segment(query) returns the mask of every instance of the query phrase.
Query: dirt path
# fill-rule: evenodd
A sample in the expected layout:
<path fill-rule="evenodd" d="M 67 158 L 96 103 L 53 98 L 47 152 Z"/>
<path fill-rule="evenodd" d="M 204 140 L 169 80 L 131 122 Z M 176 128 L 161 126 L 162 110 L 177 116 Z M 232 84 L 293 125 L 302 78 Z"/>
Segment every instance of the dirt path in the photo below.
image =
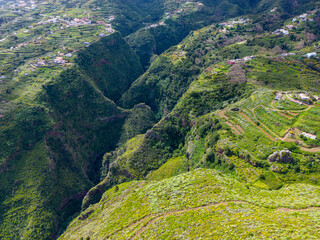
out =
<path fill-rule="evenodd" d="M 282 112 L 278 111 L 279 114 L 290 119 L 292 119 L 292 116 L 290 116 Z"/>
<path fill-rule="evenodd" d="M 245 134 L 245 132 L 241 127 L 240 125 L 235 125 L 239 131 L 243 134 Z"/>
<path fill-rule="evenodd" d="M 233 200 L 235 201 L 226 201 L 218 203 L 210 204 L 209 205 L 186 209 L 173 211 L 168 212 L 161 215 L 150 215 L 143 218 L 137 221 L 133 224 L 130 224 L 127 228 L 132 225 L 141 223 L 142 222 L 148 218 L 155 216 L 154 218 L 149 221 L 134 234 L 129 240 L 138 239 L 139 235 L 140 235 L 155 222 L 161 218 L 165 218 L 165 217 L 177 214 L 193 211 L 199 210 L 210 207 L 214 206 L 225 205 L 231 203 L 243 203 L 260 207 L 262 207 L 249 202 L 237 200 Z M 320 207 L 309 207 L 305 208 L 298 209 L 284 208 L 275 208 L 276 210 L 288 212 L 290 211 L 295 212 L 299 211 L 312 210 L 310 209 L 316 210 L 320 210 Z"/>
<path fill-rule="evenodd" d="M 292 129 L 290 128 L 289 127 L 284 135 L 284 137 L 280 137 L 279 135 L 274 132 L 259 120 L 258 119 L 254 111 L 257 107 L 265 107 L 261 105 L 260 105 L 258 106 L 253 109 L 252 108 L 252 112 L 256 120 L 257 121 L 266 129 L 280 140 L 282 141 L 289 142 L 295 142 L 295 140 L 294 139 L 290 139 L 288 138 L 289 132 Z M 280 113 L 279 111 L 278 113 Z"/>
<path fill-rule="evenodd" d="M 291 112 L 288 112 L 289 114 L 294 116 L 298 116 L 299 114 Z"/>
<path fill-rule="evenodd" d="M 254 111 L 258 106 L 265 107 L 261 105 L 259 105 L 252 109 L 252 112 L 256 120 L 270 132 L 275 135 L 278 139 L 284 142 L 297 142 L 297 140 L 300 144 L 304 144 L 303 143 L 301 140 L 291 139 L 289 137 L 289 131 L 293 129 L 289 128 L 284 135 L 284 137 L 281 137 L 279 136 L 271 130 L 265 125 L 260 121 L 257 118 Z M 320 147 L 311 148 L 303 147 L 300 146 L 300 149 L 303 151 L 309 152 L 313 153 L 320 152 Z M 306 109 L 300 111 L 305 111 L 309 110 L 312 106 L 310 106 Z M 257 126 L 256 123 L 255 125 Z"/>
<path fill-rule="evenodd" d="M 263 129 L 251 120 L 245 113 L 241 112 L 239 112 L 242 116 L 246 118 L 249 122 L 255 126 L 264 134 L 270 139 L 273 141 L 276 141 L 276 139 L 274 138 Z"/>
<path fill-rule="evenodd" d="M 226 123 L 237 135 L 241 135 L 242 133 L 246 133 L 245 132 L 239 125 L 235 125 L 230 119 L 229 117 L 225 115 L 226 109 L 223 110 L 218 113 L 220 117 L 222 117 L 226 119 L 227 120 Z"/>
<path fill-rule="evenodd" d="M 223 110 L 218 113 L 219 115 L 220 116 L 226 119 L 227 120 L 229 120 L 229 117 L 225 115 L 226 109 Z"/>
<path fill-rule="evenodd" d="M 241 135 L 241 134 L 235 126 L 231 123 L 227 121 L 225 123 L 231 128 L 232 128 L 237 135 Z"/>
<path fill-rule="evenodd" d="M 298 110 L 281 110 L 275 107 L 274 105 L 275 101 L 272 101 L 271 104 L 272 108 L 271 108 L 261 105 L 260 106 L 264 107 L 264 108 L 278 111 L 280 114 L 280 112 L 291 111 L 287 113 L 289 113 L 295 116 L 299 115 L 297 113 L 308 111 L 312 106 L 313 108 L 313 105 L 309 105 L 305 104 L 303 105 L 308 106 L 306 109 Z M 294 102 L 298 104 L 300 103 L 297 101 L 292 101 Z M 290 98 L 289 100 L 291 101 Z M 293 113 L 294 112 L 296 113 Z"/>
<path fill-rule="evenodd" d="M 286 93 L 286 97 L 292 102 L 299 104 L 302 104 L 306 106 L 311 106 L 309 105 L 304 103 L 304 102 L 296 100 L 288 96 L 288 93 Z"/>
<path fill-rule="evenodd" d="M 320 152 L 320 147 L 311 148 L 301 147 L 299 148 L 303 151 L 314 153 L 319 152 Z"/>

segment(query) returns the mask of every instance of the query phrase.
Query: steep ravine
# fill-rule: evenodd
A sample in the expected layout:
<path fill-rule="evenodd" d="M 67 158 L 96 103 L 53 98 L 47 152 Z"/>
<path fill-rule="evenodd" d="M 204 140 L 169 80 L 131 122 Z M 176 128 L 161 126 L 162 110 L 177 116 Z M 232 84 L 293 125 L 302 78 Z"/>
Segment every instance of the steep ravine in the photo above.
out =
<path fill-rule="evenodd" d="M 75 65 L 63 71 L 58 77 L 54 78 L 42 88 L 37 99 L 32 105 L 26 104 L 21 104 L 13 110 L 11 114 L 1 119 L 2 126 L 1 131 L 6 131 L 4 142 L 8 142 L 7 146 L 12 146 L 10 136 L 14 135 L 20 140 L 15 142 L 14 153 L 8 156 L 5 165 L 1 165 L 0 180 L 0 239 L 54 239 L 60 224 L 79 209 L 82 198 L 85 194 L 100 178 L 99 171 L 103 154 L 115 148 L 119 140 L 124 122 L 131 112 L 120 108 L 111 100 L 116 100 L 142 72 L 142 68 L 136 55 L 120 34 L 116 33 L 102 39 L 79 52 Z"/>

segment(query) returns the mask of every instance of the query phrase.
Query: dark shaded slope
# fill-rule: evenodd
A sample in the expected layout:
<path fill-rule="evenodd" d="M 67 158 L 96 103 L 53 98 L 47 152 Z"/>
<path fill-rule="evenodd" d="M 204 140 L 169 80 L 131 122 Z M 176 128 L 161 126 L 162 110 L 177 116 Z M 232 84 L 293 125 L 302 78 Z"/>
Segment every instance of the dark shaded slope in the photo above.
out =
<path fill-rule="evenodd" d="M 80 64 L 63 71 L 60 75 L 44 86 L 37 99 L 32 105 L 22 102 L 9 114 L 5 118 L 1 118 L 2 156 L 7 156 L 5 162 L 1 164 L 0 177 L 0 239 L 53 239 L 61 223 L 78 210 L 82 199 L 88 189 L 100 179 L 99 171 L 103 154 L 107 149 L 111 150 L 115 148 L 121 135 L 122 126 L 130 112 L 119 108 L 101 92 L 111 96 L 113 91 L 108 92 L 108 89 L 100 89 L 98 84 L 92 78 L 92 72 L 87 71 L 85 64 Z M 97 66 L 94 72 L 99 76 L 104 76 L 103 81 L 106 83 L 115 79 L 122 79 L 130 84 L 134 76 L 139 74 L 141 67 L 136 56 L 119 34 L 115 34 L 93 44 L 78 54 L 81 56 L 91 56 L 90 60 L 94 62 L 94 55 L 98 56 L 98 61 L 103 58 L 119 65 L 106 68 Z M 113 46 L 107 43 L 115 42 L 119 48 L 118 54 L 113 54 Z M 125 86 L 117 92 L 120 94 L 125 90 Z M 108 77 L 108 71 L 112 72 L 112 77 Z"/>
<path fill-rule="evenodd" d="M 95 82 L 95 85 L 102 91 L 103 95 L 112 100 L 117 101 L 126 90 L 131 86 L 132 82 L 138 78 L 143 72 L 142 68 L 135 54 L 127 43 L 121 37 L 119 33 L 114 33 L 110 37 L 101 39 L 97 44 L 92 45 L 85 51 L 79 52 L 76 62 L 86 75 Z"/>

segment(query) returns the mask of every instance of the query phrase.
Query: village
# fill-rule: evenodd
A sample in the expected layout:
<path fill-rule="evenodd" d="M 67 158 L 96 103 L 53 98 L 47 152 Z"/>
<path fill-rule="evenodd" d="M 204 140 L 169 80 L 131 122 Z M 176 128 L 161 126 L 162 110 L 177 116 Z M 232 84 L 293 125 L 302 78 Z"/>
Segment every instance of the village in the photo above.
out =
<path fill-rule="evenodd" d="M 297 29 L 298 25 L 299 27 L 301 23 L 308 22 L 312 22 L 314 21 L 313 17 L 317 10 L 316 10 L 294 17 L 292 20 L 290 24 L 285 25 L 285 27 L 284 28 L 275 30 L 272 34 L 274 34 L 278 36 L 287 35 L 289 35 L 291 30 Z M 277 10 L 278 9 L 273 9 L 273 12 Z"/>
<path fill-rule="evenodd" d="M 250 19 L 238 18 L 240 19 L 231 20 L 227 22 L 220 23 L 219 25 L 227 28 L 231 28 L 237 25 L 242 25 L 247 23 L 251 20 Z"/>

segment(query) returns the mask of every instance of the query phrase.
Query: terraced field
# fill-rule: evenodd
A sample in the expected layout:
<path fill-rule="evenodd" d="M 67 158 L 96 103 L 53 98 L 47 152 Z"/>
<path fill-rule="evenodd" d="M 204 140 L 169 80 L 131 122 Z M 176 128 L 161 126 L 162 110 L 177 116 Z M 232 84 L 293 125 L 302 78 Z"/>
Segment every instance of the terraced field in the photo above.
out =
<path fill-rule="evenodd" d="M 259 92 L 252 95 L 251 98 L 235 105 L 241 110 L 239 111 L 224 110 L 223 113 L 219 113 L 219 116 L 227 120 L 227 125 L 231 127 L 236 134 L 241 135 L 234 130 L 245 129 L 243 134 L 246 140 L 250 142 L 250 139 L 254 139 L 254 136 L 258 134 L 260 141 L 260 137 L 266 138 L 274 142 L 280 141 L 287 142 L 296 142 L 303 151 L 317 152 L 319 142 L 317 140 L 301 139 L 300 135 L 304 132 L 319 136 L 320 130 L 318 122 L 320 121 L 320 108 L 316 104 L 308 106 L 299 104 L 291 101 L 287 98 L 278 102 L 273 101 L 271 92 Z M 257 100 L 256 95 L 259 95 L 259 99 L 263 100 Z M 266 143 L 261 142 L 264 146 Z M 234 107 L 235 106 L 231 106 L 230 109 Z"/>

